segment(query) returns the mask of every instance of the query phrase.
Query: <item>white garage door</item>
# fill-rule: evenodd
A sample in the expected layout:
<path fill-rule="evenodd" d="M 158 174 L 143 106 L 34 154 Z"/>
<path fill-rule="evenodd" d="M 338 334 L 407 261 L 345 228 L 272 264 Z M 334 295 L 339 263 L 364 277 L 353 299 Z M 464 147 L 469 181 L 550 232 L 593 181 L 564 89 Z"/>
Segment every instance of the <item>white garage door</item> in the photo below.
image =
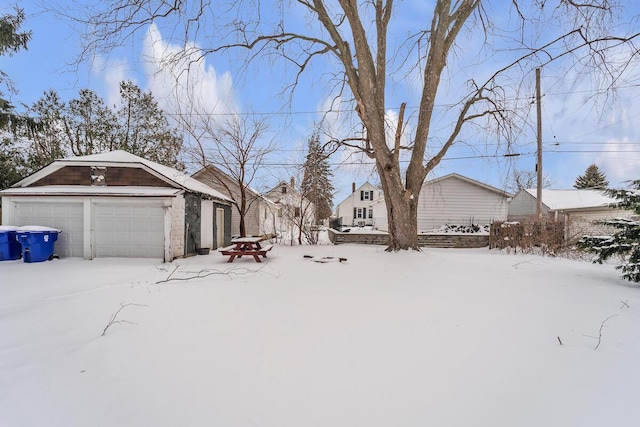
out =
<path fill-rule="evenodd" d="M 152 258 L 164 258 L 164 208 L 159 205 L 122 204 L 97 204 L 94 208 L 94 256 L 99 257 L 129 257 Z"/>
<path fill-rule="evenodd" d="M 37 225 L 51 227 L 58 229 L 62 231 L 59 235 L 54 247 L 54 252 L 61 257 L 83 257 L 83 203 L 57 202 L 16 202 L 15 220 L 18 225 Z"/>

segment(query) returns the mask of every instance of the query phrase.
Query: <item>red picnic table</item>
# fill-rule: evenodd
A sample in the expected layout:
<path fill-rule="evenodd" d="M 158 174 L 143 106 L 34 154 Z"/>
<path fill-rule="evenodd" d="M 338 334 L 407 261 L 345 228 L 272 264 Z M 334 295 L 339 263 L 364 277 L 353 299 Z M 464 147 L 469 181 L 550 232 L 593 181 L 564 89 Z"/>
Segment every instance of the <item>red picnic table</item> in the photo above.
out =
<path fill-rule="evenodd" d="M 266 253 L 272 249 L 273 245 L 262 246 L 260 242 L 264 241 L 264 237 L 239 237 L 231 240 L 232 245 L 219 249 L 219 251 L 222 255 L 229 256 L 228 263 L 234 262 L 235 258 L 240 258 L 245 255 L 249 255 L 253 257 L 256 262 L 261 262 L 260 256 L 267 259 L 267 255 Z"/>

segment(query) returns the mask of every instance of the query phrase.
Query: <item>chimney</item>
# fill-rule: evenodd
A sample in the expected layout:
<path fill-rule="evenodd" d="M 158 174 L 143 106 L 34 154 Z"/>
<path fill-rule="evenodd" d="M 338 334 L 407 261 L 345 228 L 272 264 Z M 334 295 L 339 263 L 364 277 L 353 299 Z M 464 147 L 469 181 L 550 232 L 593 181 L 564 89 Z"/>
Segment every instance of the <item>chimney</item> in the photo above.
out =
<path fill-rule="evenodd" d="M 295 184 L 294 177 L 291 177 L 290 182 L 291 187 L 294 188 L 295 188 Z"/>
<path fill-rule="evenodd" d="M 356 183 L 354 182 L 352 182 L 352 192 L 353 194 L 356 190 Z"/>

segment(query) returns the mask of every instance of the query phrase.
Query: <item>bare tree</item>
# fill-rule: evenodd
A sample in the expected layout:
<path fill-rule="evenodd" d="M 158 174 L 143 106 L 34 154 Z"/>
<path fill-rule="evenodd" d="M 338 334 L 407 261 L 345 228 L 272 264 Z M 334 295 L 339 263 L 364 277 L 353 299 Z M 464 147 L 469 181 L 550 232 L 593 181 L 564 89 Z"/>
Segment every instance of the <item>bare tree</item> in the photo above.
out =
<path fill-rule="evenodd" d="M 387 207 L 391 250 L 417 248 L 417 212 L 420 190 L 427 174 L 435 168 L 460 137 L 463 129 L 474 124 L 491 128 L 508 142 L 522 124 L 522 107 L 528 103 L 513 102 L 515 93 L 530 70 L 564 58 L 584 68 L 604 71 L 613 85 L 625 66 L 618 69 L 610 57 L 621 54 L 620 46 L 636 39 L 639 34 L 632 28 L 619 37 L 606 30 L 617 27 L 607 20 L 614 11 L 615 2 L 608 0 L 564 0 L 524 2 L 520 0 L 493 2 L 486 0 L 434 0 L 432 13 L 414 17 L 427 25 L 400 41 L 390 36 L 408 32 L 405 28 L 390 34 L 391 23 L 403 16 L 398 9 L 411 6 L 410 2 L 400 3 L 393 0 L 336 0 L 298 0 L 282 6 L 278 15 L 264 10 L 274 5 L 238 0 L 214 8 L 207 2 L 168 2 L 160 0 L 113 0 L 104 12 L 94 14 L 88 21 L 87 54 L 121 45 L 147 24 L 168 18 L 173 26 L 177 20 L 184 26 L 172 34 L 184 34 L 185 49 L 174 58 L 176 62 L 197 50 L 204 56 L 232 48 L 249 49 L 249 58 L 278 56 L 297 70 L 289 86 L 293 89 L 312 61 L 329 55 L 339 69 L 329 75 L 337 76 L 338 86 L 350 92 L 355 110 L 366 131 L 365 137 L 339 140 L 337 144 L 359 149 L 375 161 Z M 419 75 L 419 101 L 413 121 L 409 145 L 402 143 L 405 128 L 404 103 L 400 109 L 394 141 L 387 141 L 385 128 L 386 94 L 393 65 L 403 73 Z M 482 58 L 489 65 L 496 63 L 494 74 L 483 69 L 468 78 L 466 86 L 457 87 L 446 95 L 457 97 L 450 105 L 450 122 L 445 129 L 436 114 L 438 96 L 451 73 L 462 72 L 461 53 L 475 53 L 455 44 L 464 33 L 468 39 L 485 41 L 472 49 L 487 52 Z M 215 34 L 221 44 L 201 49 L 189 41 L 206 31 Z M 296 5 L 307 13 L 308 25 L 300 25 L 299 19 L 285 19 L 285 14 Z M 410 159 L 405 170 L 400 164 L 401 152 L 410 152 Z M 634 58 L 637 51 L 632 45 L 628 51 Z M 512 14 L 510 20 L 499 20 L 506 13 Z M 499 28 L 514 22 L 515 27 Z M 273 17 L 273 22 L 265 22 L 267 16 Z M 496 61 L 498 51 L 505 54 Z M 495 5 L 500 13 L 490 11 Z"/>
<path fill-rule="evenodd" d="M 511 175 L 510 179 L 506 186 L 507 191 L 516 194 L 519 190 L 536 188 L 537 182 L 537 173 L 536 171 L 520 169 L 513 169 Z M 548 188 L 551 186 L 551 181 L 547 175 L 543 175 L 543 179 L 542 188 Z"/>
<path fill-rule="evenodd" d="M 261 197 L 259 193 L 251 188 L 257 174 L 263 166 L 268 155 L 274 150 L 272 142 L 263 140 L 267 127 L 264 118 L 256 119 L 246 116 L 232 115 L 219 122 L 210 115 L 203 113 L 195 114 L 191 113 L 177 115 L 180 121 L 193 142 L 192 146 L 187 151 L 193 156 L 203 169 L 195 174 L 198 179 L 204 180 L 231 198 L 239 216 L 239 232 L 242 237 L 247 235 L 246 218 L 253 204 L 257 204 Z"/>

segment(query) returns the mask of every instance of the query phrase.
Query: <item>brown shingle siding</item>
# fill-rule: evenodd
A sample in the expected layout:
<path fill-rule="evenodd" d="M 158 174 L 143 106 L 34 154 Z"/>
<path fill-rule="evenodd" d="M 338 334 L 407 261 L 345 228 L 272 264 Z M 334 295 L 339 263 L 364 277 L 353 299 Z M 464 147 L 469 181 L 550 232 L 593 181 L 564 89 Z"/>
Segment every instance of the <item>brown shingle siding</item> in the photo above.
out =
<path fill-rule="evenodd" d="M 160 179 L 140 168 L 112 167 L 106 167 L 106 186 L 136 186 L 159 187 L 174 187 Z M 66 166 L 35 182 L 30 186 L 63 185 L 91 185 L 91 167 L 87 166 Z"/>
<path fill-rule="evenodd" d="M 90 185 L 91 183 L 90 174 L 91 168 L 87 166 L 67 166 L 35 182 L 31 186 L 62 185 Z"/>

